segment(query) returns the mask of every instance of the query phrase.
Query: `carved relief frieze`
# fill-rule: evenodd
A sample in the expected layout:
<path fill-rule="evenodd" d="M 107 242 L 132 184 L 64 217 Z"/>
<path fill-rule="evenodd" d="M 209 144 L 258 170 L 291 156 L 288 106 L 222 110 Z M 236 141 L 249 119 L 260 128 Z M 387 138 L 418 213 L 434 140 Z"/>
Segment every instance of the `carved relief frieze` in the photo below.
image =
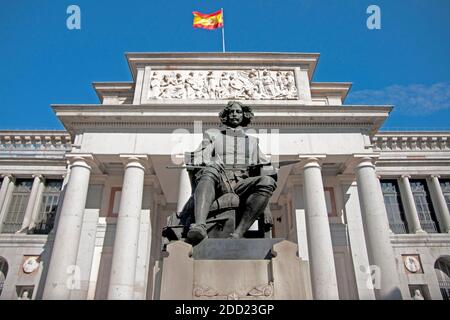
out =
<path fill-rule="evenodd" d="M 220 292 L 208 286 L 197 286 L 193 289 L 193 293 L 194 299 L 208 299 L 239 300 L 246 299 L 244 300 L 255 299 L 271 299 L 273 296 L 273 283 L 272 282 L 263 284 L 250 288 L 240 290 L 236 290 L 231 292 Z"/>
<path fill-rule="evenodd" d="M 157 70 L 153 70 L 149 79 L 148 88 L 147 100 L 172 99 L 199 100 L 226 100 L 230 99 L 245 100 L 292 100 L 299 99 L 299 96 L 295 80 L 294 71 L 259 69 L 251 69 L 249 70 L 182 70 L 177 71 Z"/>

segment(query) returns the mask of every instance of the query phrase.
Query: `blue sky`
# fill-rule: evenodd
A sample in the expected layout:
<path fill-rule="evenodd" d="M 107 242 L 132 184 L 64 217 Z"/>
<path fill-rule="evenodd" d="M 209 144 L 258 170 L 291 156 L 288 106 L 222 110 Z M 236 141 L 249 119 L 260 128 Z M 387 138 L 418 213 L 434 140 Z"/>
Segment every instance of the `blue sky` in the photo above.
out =
<path fill-rule="evenodd" d="M 66 103 L 99 103 L 91 85 L 92 81 L 131 81 L 131 76 L 124 56 L 124 52 L 209 52 L 222 50 L 220 30 L 211 31 L 192 28 L 192 10 L 209 13 L 224 7 L 225 14 L 225 32 L 227 51 L 244 52 L 317 52 L 321 54 L 313 81 L 346 81 L 354 83 L 346 104 L 396 104 L 395 108 L 384 128 L 423 129 L 450 129 L 450 0 L 397 0 L 393 1 L 337 0 L 253 0 L 199 1 L 177 0 L 136 0 L 118 1 L 96 0 L 35 0 L 3 1 L 0 13 L 0 37 L 1 41 L 0 60 L 0 129 L 62 129 L 49 104 Z M 81 30 L 68 30 L 66 26 L 66 9 L 73 3 L 81 8 Z M 366 26 L 367 6 L 377 4 L 381 10 L 381 30 L 369 30 Z"/>

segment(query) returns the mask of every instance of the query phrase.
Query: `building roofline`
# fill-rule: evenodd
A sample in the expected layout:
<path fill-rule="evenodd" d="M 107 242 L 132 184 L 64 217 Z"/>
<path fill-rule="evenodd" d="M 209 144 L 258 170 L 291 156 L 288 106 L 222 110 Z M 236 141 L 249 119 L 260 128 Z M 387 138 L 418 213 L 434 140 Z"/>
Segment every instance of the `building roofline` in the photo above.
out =
<path fill-rule="evenodd" d="M 175 53 L 149 52 L 145 53 L 127 52 L 125 55 L 134 81 L 136 81 L 137 71 L 138 66 L 150 65 L 161 66 L 165 68 L 170 68 L 175 65 L 187 66 L 192 65 L 218 66 L 223 65 L 235 65 L 244 68 L 246 64 L 255 67 L 259 66 L 264 67 L 276 65 L 279 66 L 294 66 L 307 65 L 309 79 L 311 81 L 320 56 L 320 53 L 292 53 L 270 52 L 260 53 L 262 52 L 227 52 L 223 53 L 215 52 L 181 52 Z"/>
<path fill-rule="evenodd" d="M 311 94 L 318 93 L 322 94 L 327 93 L 332 93 L 339 94 L 343 104 L 353 84 L 352 82 L 311 82 L 310 86 L 311 92 Z"/>
<path fill-rule="evenodd" d="M 100 101 L 102 102 L 105 94 L 113 92 L 126 93 L 127 93 L 134 89 L 134 82 L 130 81 L 117 82 L 111 81 L 113 82 L 92 82 L 91 84 L 95 91 Z M 131 92 L 134 93 L 134 91 Z"/>
<path fill-rule="evenodd" d="M 0 135 L 28 135 L 26 134 L 35 135 L 65 135 L 65 134 L 69 135 L 69 133 L 65 130 L 11 130 L 5 129 L 7 130 L 0 130 Z"/>

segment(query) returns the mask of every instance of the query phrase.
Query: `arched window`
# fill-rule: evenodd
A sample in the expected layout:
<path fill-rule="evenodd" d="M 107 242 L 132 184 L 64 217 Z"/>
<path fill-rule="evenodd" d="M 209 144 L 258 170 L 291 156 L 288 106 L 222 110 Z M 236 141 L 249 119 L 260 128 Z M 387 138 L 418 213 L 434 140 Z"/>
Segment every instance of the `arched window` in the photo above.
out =
<path fill-rule="evenodd" d="M 444 300 L 450 300 L 450 256 L 443 256 L 445 257 L 441 257 L 436 261 L 435 266 L 434 265 L 441 293 Z"/>
<path fill-rule="evenodd" d="M 8 271 L 8 264 L 5 258 L 1 257 L 0 258 L 0 296 L 1 296 L 3 289 L 4 282 L 5 282 Z"/>

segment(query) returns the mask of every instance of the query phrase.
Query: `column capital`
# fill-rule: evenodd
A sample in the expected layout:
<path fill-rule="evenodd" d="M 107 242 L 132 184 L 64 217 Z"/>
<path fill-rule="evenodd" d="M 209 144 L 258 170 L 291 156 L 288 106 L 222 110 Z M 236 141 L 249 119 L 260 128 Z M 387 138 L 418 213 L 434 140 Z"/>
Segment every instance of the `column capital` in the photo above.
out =
<path fill-rule="evenodd" d="M 90 170 L 91 170 L 94 163 L 94 159 L 92 155 L 93 154 L 67 154 L 66 157 L 71 167 L 76 167 L 76 166 L 80 167 L 84 167 Z"/>
<path fill-rule="evenodd" d="M 403 174 L 399 177 L 402 179 L 410 179 L 411 177 L 411 175 L 407 174 Z"/>
<path fill-rule="evenodd" d="M 15 179 L 14 175 L 10 173 L 3 173 L 5 174 L 1 174 L 1 178 L 3 178 L 3 179 L 7 177 L 8 178 L 11 180 Z"/>
<path fill-rule="evenodd" d="M 369 167 L 373 167 L 371 168 L 375 169 L 374 160 L 376 160 L 372 157 L 368 156 L 355 156 L 355 158 L 357 161 L 356 168 Z"/>
<path fill-rule="evenodd" d="M 438 174 L 432 174 L 431 173 L 430 178 L 435 178 L 439 179 L 441 176 Z"/>
<path fill-rule="evenodd" d="M 325 157 L 326 156 L 316 155 L 308 155 L 306 156 L 300 156 L 301 160 L 302 158 L 301 164 L 304 169 L 311 167 L 316 167 L 321 168 L 321 165 Z"/>
<path fill-rule="evenodd" d="M 142 169 L 147 172 L 149 165 L 148 160 L 149 160 L 147 155 L 126 154 L 120 154 L 119 156 L 121 160 L 125 167 L 126 168 L 133 167 L 137 167 Z"/>
<path fill-rule="evenodd" d="M 37 179 L 40 179 L 42 181 L 46 180 L 45 179 L 43 175 L 41 174 L 34 174 L 32 175 L 33 179 L 39 178 Z"/>

